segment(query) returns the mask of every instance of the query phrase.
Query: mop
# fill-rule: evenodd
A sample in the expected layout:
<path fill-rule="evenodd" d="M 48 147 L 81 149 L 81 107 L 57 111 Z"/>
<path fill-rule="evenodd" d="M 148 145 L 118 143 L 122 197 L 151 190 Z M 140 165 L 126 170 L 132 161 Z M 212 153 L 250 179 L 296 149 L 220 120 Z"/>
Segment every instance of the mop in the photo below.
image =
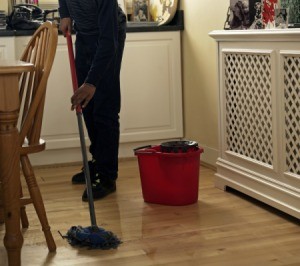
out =
<path fill-rule="evenodd" d="M 90 174 L 88 163 L 85 141 L 83 126 L 82 113 L 81 107 L 77 105 L 76 110 L 79 132 L 82 156 L 83 160 L 84 172 L 87 190 L 89 208 L 90 216 L 91 226 L 86 227 L 78 226 L 72 226 L 64 236 L 60 235 L 67 240 L 73 246 L 83 246 L 91 248 L 108 249 L 117 248 L 121 242 L 115 234 L 102 228 L 97 226 L 95 213 Z M 74 93 L 77 89 L 78 85 L 75 67 L 72 39 L 71 35 L 68 32 L 66 36 L 67 42 L 70 65 L 72 81 L 73 89 Z"/>

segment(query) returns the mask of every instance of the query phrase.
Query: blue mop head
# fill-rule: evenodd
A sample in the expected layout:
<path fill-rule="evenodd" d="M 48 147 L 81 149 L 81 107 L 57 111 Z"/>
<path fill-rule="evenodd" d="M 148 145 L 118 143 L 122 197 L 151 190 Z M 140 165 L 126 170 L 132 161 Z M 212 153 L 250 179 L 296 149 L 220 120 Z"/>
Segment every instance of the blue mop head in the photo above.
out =
<path fill-rule="evenodd" d="M 69 243 L 73 246 L 77 246 L 88 247 L 92 249 L 105 249 L 103 250 L 113 249 L 117 248 L 122 242 L 118 239 L 118 237 L 111 232 L 97 226 L 81 227 L 83 226 L 72 226 L 68 231 L 66 235 L 62 237 L 67 239 Z"/>

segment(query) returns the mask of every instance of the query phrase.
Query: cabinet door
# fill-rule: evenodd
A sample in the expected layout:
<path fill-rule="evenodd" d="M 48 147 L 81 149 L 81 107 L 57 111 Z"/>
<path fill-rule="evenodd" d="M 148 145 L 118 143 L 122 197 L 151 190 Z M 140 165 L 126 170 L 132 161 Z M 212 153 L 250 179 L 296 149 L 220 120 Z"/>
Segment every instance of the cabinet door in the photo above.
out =
<path fill-rule="evenodd" d="M 122 143 L 177 138 L 182 137 L 182 100 L 181 69 L 180 32 L 169 32 L 165 33 L 128 33 L 125 47 L 121 73 L 122 106 L 120 116 L 121 132 L 120 141 Z M 78 129 L 75 114 L 70 111 L 70 98 L 72 94 L 72 86 L 71 82 L 66 42 L 61 35 L 59 38 L 55 61 L 49 78 L 43 128 L 43 136 L 47 141 L 47 149 L 52 149 L 71 148 L 78 147 L 80 143 L 78 139 Z"/>
<path fill-rule="evenodd" d="M 121 75 L 122 93 L 121 128 L 121 142 L 129 142 L 160 139 L 177 138 L 182 137 L 183 133 L 182 126 L 182 95 L 181 72 L 181 63 L 180 32 L 157 32 L 153 33 L 134 33 L 128 34 L 125 49 Z"/>
<path fill-rule="evenodd" d="M 300 113 L 300 50 L 284 50 L 280 52 L 281 66 L 280 71 L 282 79 L 280 90 L 281 95 L 280 99 L 284 99 L 281 108 L 281 113 L 282 113 L 280 126 L 281 124 L 283 127 L 282 134 L 284 142 L 282 153 L 283 157 L 281 161 L 284 164 L 283 169 L 286 179 L 293 181 L 298 184 L 298 188 L 300 189 Z M 293 182 L 292 186 L 297 186 Z"/>
<path fill-rule="evenodd" d="M 67 45 L 66 44 L 66 40 L 63 36 L 59 36 L 55 59 L 48 82 L 47 94 L 45 106 L 44 119 L 42 135 L 47 141 L 47 149 L 53 149 L 74 148 L 80 146 L 77 121 L 75 112 L 71 110 L 71 102 L 70 100 L 73 93 L 73 86 L 72 86 L 70 69 Z M 87 132 L 85 135 L 87 140 Z"/>
<path fill-rule="evenodd" d="M 121 72 L 122 102 L 122 109 L 120 114 L 121 132 L 121 143 L 148 140 L 177 138 L 182 137 L 182 110 L 181 79 L 180 32 L 168 32 L 166 33 L 127 33 L 127 38 Z M 74 148 L 79 147 L 78 127 L 75 113 L 70 111 L 70 99 L 72 95 L 72 85 L 66 41 L 63 36 L 59 36 L 55 60 L 49 77 L 43 123 L 42 136 L 47 142 L 47 150 Z M 18 57 L 30 38 L 20 37 L 17 42 Z"/>
<path fill-rule="evenodd" d="M 220 123 L 219 135 L 220 139 L 220 155 L 217 162 L 216 187 L 224 189 L 228 186 L 238 190 L 300 219 L 299 201 L 300 197 L 300 170 L 299 166 L 300 158 L 299 154 L 300 144 L 300 88 L 299 78 L 300 74 L 300 59 L 299 44 L 300 32 L 296 30 L 274 30 L 267 32 L 263 30 L 254 31 L 237 31 L 233 32 L 225 31 L 221 34 L 217 33 L 219 42 L 218 48 L 220 107 L 219 111 Z"/>
<path fill-rule="evenodd" d="M 5 60 L 14 60 L 15 58 L 15 44 L 14 37 L 1 37 L 0 46 L 0 59 Z"/>
<path fill-rule="evenodd" d="M 72 87 L 71 78 L 66 40 L 63 36 L 59 36 L 55 59 L 48 79 L 46 100 L 44 110 L 42 133 L 42 138 L 46 140 L 47 146 L 47 150 L 70 148 L 80 147 L 80 144 L 78 134 L 78 128 L 75 113 L 70 111 L 70 99 L 73 91 Z M 16 37 L 16 55 L 18 59 L 21 56 L 22 52 L 25 48 L 31 37 Z"/>

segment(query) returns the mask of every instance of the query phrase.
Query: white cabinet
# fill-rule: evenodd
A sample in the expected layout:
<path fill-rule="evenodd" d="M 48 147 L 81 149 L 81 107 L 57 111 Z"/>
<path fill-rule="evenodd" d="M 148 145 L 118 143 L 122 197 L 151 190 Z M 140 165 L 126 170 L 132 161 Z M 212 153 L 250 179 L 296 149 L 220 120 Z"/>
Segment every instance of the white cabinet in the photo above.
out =
<path fill-rule="evenodd" d="M 120 118 L 121 130 L 120 143 L 120 157 L 134 156 L 131 148 L 168 139 L 177 139 L 183 137 L 182 106 L 181 58 L 180 31 L 166 32 L 128 33 L 124 53 L 121 75 L 122 103 Z M 70 111 L 70 100 L 72 93 L 72 86 L 66 41 L 63 36 L 59 36 L 56 56 L 48 82 L 47 93 L 43 123 L 42 136 L 46 141 L 47 151 L 33 158 L 34 164 L 45 164 L 77 161 L 81 160 L 77 122 L 75 113 Z M 15 37 L 17 57 L 21 55 L 30 37 Z"/>
<path fill-rule="evenodd" d="M 121 142 L 131 142 L 182 137 L 183 133 L 182 124 L 182 94 L 181 71 L 181 63 L 180 32 L 151 32 L 149 33 L 128 33 L 127 37 L 121 74 L 122 94 L 121 127 Z"/>
<path fill-rule="evenodd" d="M 212 31 L 209 35 L 218 41 L 218 66 L 219 88 L 219 135 L 220 151 L 217 163 L 216 186 L 224 190 L 227 186 L 238 190 L 300 219 L 300 29 L 294 30 L 283 30 Z"/>
<path fill-rule="evenodd" d="M 0 59 L 3 60 L 14 60 L 15 58 L 15 48 L 14 50 L 15 38 L 13 37 L 1 37 L 0 40 Z"/>

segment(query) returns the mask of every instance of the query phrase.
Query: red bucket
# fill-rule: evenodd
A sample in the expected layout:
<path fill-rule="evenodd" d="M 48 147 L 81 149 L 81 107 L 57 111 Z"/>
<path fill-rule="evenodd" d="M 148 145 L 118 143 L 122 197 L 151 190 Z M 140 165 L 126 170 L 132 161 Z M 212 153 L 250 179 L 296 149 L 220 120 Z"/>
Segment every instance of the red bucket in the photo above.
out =
<path fill-rule="evenodd" d="M 162 152 L 161 146 L 149 146 L 147 147 L 135 149 L 135 154 L 138 158 L 139 167 L 141 182 L 143 197 L 145 202 L 167 205 L 185 205 L 192 204 L 198 201 L 199 174 L 200 164 L 200 155 L 203 151 L 203 149 L 198 147 L 190 149 L 185 152 L 178 152 L 174 153 Z"/>

